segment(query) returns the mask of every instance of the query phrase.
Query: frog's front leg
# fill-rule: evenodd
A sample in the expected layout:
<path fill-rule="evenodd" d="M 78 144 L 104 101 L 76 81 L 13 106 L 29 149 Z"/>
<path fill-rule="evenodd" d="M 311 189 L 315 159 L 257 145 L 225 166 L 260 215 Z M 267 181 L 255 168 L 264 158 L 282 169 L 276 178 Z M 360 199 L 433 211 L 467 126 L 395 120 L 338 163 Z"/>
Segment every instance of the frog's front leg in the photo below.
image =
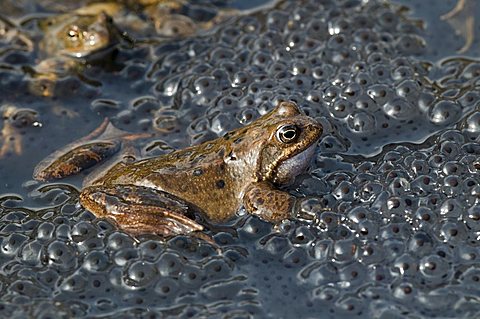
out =
<path fill-rule="evenodd" d="M 293 210 L 296 202 L 296 198 L 286 192 L 276 189 L 268 182 L 257 182 L 249 185 L 244 193 L 243 200 L 245 206 L 248 212 L 257 215 L 264 220 L 272 222 L 279 222 L 285 219 L 291 218 L 293 214 Z"/>
<path fill-rule="evenodd" d="M 91 186 L 84 189 L 80 196 L 80 202 L 82 206 L 92 212 L 98 217 L 104 217 L 113 219 L 124 230 L 134 235 L 149 233 L 154 233 L 166 237 L 190 233 L 203 230 L 203 226 L 186 216 L 193 215 L 197 209 L 178 198 L 165 192 L 146 187 L 130 185 L 117 185 L 115 186 Z"/>

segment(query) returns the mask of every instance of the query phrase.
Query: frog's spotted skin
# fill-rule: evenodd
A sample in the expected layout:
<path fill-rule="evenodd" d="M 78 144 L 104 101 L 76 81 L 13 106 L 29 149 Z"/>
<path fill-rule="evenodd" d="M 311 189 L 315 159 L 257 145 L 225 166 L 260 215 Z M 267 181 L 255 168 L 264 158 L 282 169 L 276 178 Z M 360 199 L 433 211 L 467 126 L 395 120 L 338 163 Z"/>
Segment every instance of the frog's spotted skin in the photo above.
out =
<path fill-rule="evenodd" d="M 223 137 L 165 155 L 130 163 L 120 162 L 114 166 L 81 192 L 80 201 L 82 205 L 100 217 L 110 217 L 116 220 L 124 229 L 128 229 L 135 233 L 154 232 L 167 236 L 199 230 L 200 226 L 190 227 L 191 221 L 184 218 L 186 210 L 164 205 L 159 197 L 173 196 L 177 202 L 185 202 L 193 205 L 209 219 L 213 221 L 222 221 L 232 217 L 243 204 L 250 213 L 256 214 L 268 221 L 277 222 L 290 217 L 294 208 L 295 198 L 287 193 L 274 188 L 278 185 L 287 184 L 306 168 L 313 156 L 316 144 L 322 133 L 322 127 L 318 122 L 302 113 L 298 106 L 290 102 L 281 102 L 274 110 L 249 125 L 227 133 Z M 64 177 L 63 173 L 59 175 L 59 165 L 42 162 L 35 172 L 35 178 Z M 84 148 L 76 146 L 81 152 L 77 156 L 92 158 L 91 152 L 95 149 L 89 146 L 87 155 Z M 75 154 L 68 152 L 69 163 L 76 163 Z M 66 157 L 62 155 L 59 159 L 62 169 Z M 67 173 L 79 171 L 68 166 Z M 128 188 L 131 192 L 124 192 L 122 188 Z"/>

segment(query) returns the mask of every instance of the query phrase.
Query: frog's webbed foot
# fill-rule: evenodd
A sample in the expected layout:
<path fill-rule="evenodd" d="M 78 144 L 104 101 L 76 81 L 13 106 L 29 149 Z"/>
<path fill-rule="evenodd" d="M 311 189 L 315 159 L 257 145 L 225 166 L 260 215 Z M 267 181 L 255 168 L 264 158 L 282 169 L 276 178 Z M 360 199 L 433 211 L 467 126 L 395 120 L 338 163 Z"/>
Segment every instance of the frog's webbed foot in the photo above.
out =
<path fill-rule="evenodd" d="M 286 192 L 276 189 L 268 182 L 256 182 L 258 183 L 253 183 L 247 187 L 243 199 L 244 204 L 248 212 L 254 214 L 267 221 L 274 222 L 279 222 L 285 219 L 288 219 L 292 217 L 296 201 L 296 198 Z"/>
<path fill-rule="evenodd" d="M 104 217 L 112 219 L 124 230 L 134 235 L 149 233 L 154 233 L 166 237 L 190 233 L 203 230 L 203 226 L 186 216 L 193 215 L 197 209 L 193 208 L 185 202 L 178 198 L 165 192 L 145 187 L 129 185 L 118 185 L 113 187 L 97 186 L 93 186 L 85 188 L 80 195 L 80 201 L 83 207 L 94 213 L 98 217 Z"/>
<path fill-rule="evenodd" d="M 59 179 L 76 174 L 97 164 L 112 156 L 120 150 L 122 145 L 122 141 L 130 142 L 136 139 L 152 137 L 150 133 L 130 133 L 122 131 L 116 128 L 110 123 L 108 119 L 105 119 L 100 126 L 88 135 L 72 143 L 53 153 L 39 163 L 35 168 L 33 176 L 35 179 L 43 181 L 48 180 Z"/>
<path fill-rule="evenodd" d="M 442 20 L 446 20 L 455 30 L 457 34 L 462 35 L 465 39 L 465 43 L 462 48 L 458 49 L 458 53 L 464 53 L 470 48 L 473 43 L 475 36 L 475 10 L 476 0 L 458 0 L 457 4 L 454 9 L 440 17 Z"/>

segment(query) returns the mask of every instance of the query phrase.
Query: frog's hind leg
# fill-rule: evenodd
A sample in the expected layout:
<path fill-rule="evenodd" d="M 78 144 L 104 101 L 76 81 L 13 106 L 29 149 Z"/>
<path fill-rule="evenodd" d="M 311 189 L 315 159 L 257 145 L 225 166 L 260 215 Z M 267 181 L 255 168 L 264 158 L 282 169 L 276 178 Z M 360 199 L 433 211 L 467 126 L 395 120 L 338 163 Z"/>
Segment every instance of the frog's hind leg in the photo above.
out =
<path fill-rule="evenodd" d="M 152 233 L 167 237 L 183 234 L 189 234 L 195 232 L 201 231 L 205 228 L 187 216 L 193 215 L 197 209 L 180 199 L 165 192 L 146 187 L 127 185 L 118 185 L 109 187 L 101 186 L 91 186 L 84 189 L 80 196 L 80 201 L 83 207 L 91 211 L 98 217 L 104 217 L 112 219 L 124 230 L 133 235 Z"/>
<path fill-rule="evenodd" d="M 56 151 L 48 156 L 35 167 L 33 176 L 36 180 L 45 181 L 59 179 L 74 175 L 99 163 L 104 161 L 120 151 L 124 142 L 129 143 L 137 139 L 149 138 L 153 135 L 150 133 L 131 133 L 120 130 L 113 126 L 108 119 L 105 119 L 101 125 L 88 135 Z"/>

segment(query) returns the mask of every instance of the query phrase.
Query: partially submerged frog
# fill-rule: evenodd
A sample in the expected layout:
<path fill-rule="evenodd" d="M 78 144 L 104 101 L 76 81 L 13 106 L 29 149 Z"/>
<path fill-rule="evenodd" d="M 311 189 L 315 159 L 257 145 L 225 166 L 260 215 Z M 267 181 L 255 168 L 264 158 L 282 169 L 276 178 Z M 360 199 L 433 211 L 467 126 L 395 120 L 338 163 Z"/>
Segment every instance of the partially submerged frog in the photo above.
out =
<path fill-rule="evenodd" d="M 34 80 L 31 87 L 34 92 L 44 96 L 51 96 L 53 92 L 53 87 L 56 80 L 72 73 L 78 73 L 83 65 L 102 58 L 108 54 L 121 37 L 121 33 L 113 22 L 111 16 L 121 11 L 121 6 L 113 3 L 104 4 L 94 4 L 80 8 L 70 13 L 53 16 L 40 21 L 39 25 L 43 32 L 43 38 L 39 45 L 41 60 L 33 69 Z"/>
<path fill-rule="evenodd" d="M 266 221 L 277 222 L 291 217 L 297 199 L 286 192 L 279 190 L 277 186 L 291 183 L 308 165 L 315 152 L 316 145 L 322 133 L 322 127 L 318 122 L 302 113 L 295 103 L 287 102 L 280 102 L 275 109 L 247 126 L 226 133 L 223 137 L 168 154 L 129 163 L 121 162 L 116 164 L 104 174 L 96 178 L 83 189 L 80 196 L 80 203 L 98 217 L 108 217 L 113 219 L 124 229 L 135 234 L 151 232 L 166 236 L 189 233 L 203 230 L 203 226 L 192 219 L 194 213 L 202 214 L 211 221 L 220 221 L 231 218 L 243 205 L 249 213 L 255 214 Z M 38 179 L 44 179 L 49 176 L 49 167 L 57 167 L 54 161 L 51 165 L 41 164 L 34 176 Z"/>

